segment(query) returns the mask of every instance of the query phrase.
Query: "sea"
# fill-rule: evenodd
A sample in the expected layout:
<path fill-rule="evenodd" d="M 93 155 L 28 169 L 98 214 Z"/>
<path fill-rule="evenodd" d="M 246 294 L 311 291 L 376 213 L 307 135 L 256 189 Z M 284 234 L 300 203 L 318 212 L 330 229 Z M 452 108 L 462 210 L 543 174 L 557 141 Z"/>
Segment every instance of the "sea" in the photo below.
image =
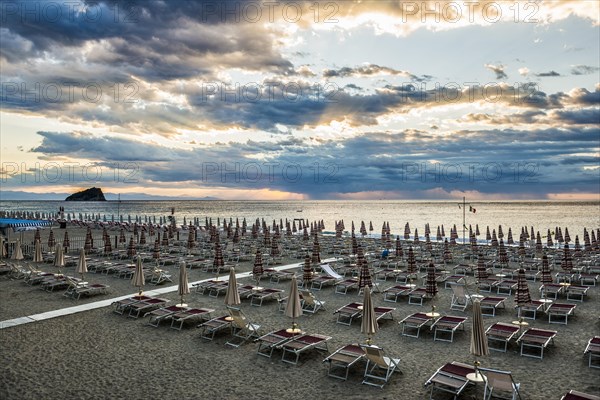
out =
<path fill-rule="evenodd" d="M 479 225 L 482 235 L 488 226 L 492 229 L 502 226 L 505 235 L 511 227 L 516 241 L 522 227 L 532 228 L 545 236 L 549 228 L 553 234 L 556 227 L 567 228 L 572 238 L 577 234 L 582 239 L 583 229 L 600 229 L 600 201 L 465 201 L 416 201 L 390 200 L 352 201 L 330 200 L 308 201 L 225 201 L 221 200 L 169 201 L 127 201 L 84 202 L 46 201 L 0 201 L 0 211 L 23 211 L 56 213 L 61 206 L 70 217 L 79 218 L 79 214 L 100 215 L 101 219 L 118 221 L 119 219 L 135 221 L 135 217 L 158 219 L 170 215 L 173 207 L 177 224 L 188 223 L 196 217 L 203 225 L 205 218 L 212 218 L 213 223 L 224 218 L 241 220 L 245 217 L 250 226 L 258 217 L 268 222 L 283 220 L 304 219 L 310 222 L 323 220 L 326 231 L 335 231 L 335 221 L 344 220 L 345 229 L 349 231 L 353 221 L 358 232 L 362 220 L 368 229 L 373 224 L 373 234 L 380 233 L 384 222 L 389 223 L 392 235 L 403 235 L 407 221 L 411 229 L 411 237 L 416 227 L 420 236 L 424 235 L 425 224 L 429 223 L 434 237 L 437 226 L 444 225 L 446 236 L 452 226 L 456 225 L 460 237 L 463 218 L 467 227 Z"/>

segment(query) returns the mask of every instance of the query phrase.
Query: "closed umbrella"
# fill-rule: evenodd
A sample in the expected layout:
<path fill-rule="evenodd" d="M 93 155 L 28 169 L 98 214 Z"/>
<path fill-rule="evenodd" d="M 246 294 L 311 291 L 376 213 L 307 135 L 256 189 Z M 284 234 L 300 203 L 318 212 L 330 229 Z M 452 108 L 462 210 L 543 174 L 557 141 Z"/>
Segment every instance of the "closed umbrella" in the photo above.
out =
<path fill-rule="evenodd" d="M 438 291 L 435 272 L 435 267 L 433 263 L 430 263 L 427 268 L 426 285 L 426 293 L 427 297 L 432 298 L 436 295 Z"/>
<path fill-rule="evenodd" d="M 258 287 L 260 280 L 261 277 L 264 272 L 262 258 L 262 256 L 260 248 L 257 248 L 255 259 L 252 272 L 253 276 L 256 281 L 257 287 Z"/>
<path fill-rule="evenodd" d="M 132 285 L 136 287 L 138 287 L 139 291 L 138 295 L 142 295 L 142 288 L 145 284 L 145 278 L 142 264 L 142 260 L 140 256 L 136 256 L 136 263 L 134 273 L 132 277 Z"/>
<path fill-rule="evenodd" d="M 237 289 L 237 281 L 235 273 L 235 269 L 233 266 L 230 270 L 228 284 L 224 301 L 227 306 L 236 306 L 241 304 L 239 293 Z"/>
<path fill-rule="evenodd" d="M 6 258 L 7 254 L 6 255 L 6 250 L 4 242 L 4 237 L 0 236 L 0 259 L 5 258 Z"/>
<path fill-rule="evenodd" d="M 531 297 L 528 285 L 526 280 L 524 268 L 520 268 L 518 272 L 517 281 L 517 286 L 515 294 L 515 302 L 519 308 L 523 306 L 523 305 L 531 303 Z"/>
<path fill-rule="evenodd" d="M 313 273 L 311 259 L 310 255 L 307 253 L 305 257 L 303 268 L 303 287 L 304 289 L 308 289 L 313 278 Z"/>
<path fill-rule="evenodd" d="M 364 290 L 363 307 L 363 315 L 361 325 L 361 332 L 367 336 L 367 344 L 370 345 L 371 343 L 371 337 L 376 334 L 379 329 L 375 312 L 373 303 L 371 297 L 371 290 Z"/>
<path fill-rule="evenodd" d="M 552 283 L 553 281 L 550 270 L 549 265 L 548 259 L 546 254 L 543 254 L 542 259 L 541 276 L 540 281 L 542 285 Z"/>
<path fill-rule="evenodd" d="M 480 364 L 477 357 L 488 356 L 489 352 L 487 338 L 485 334 L 480 302 L 477 298 L 473 303 L 473 318 L 470 348 L 470 353 L 476 357 L 476 360 L 474 364 L 476 371 L 476 379 L 479 375 L 478 367 Z"/>
<path fill-rule="evenodd" d="M 16 260 L 20 260 L 24 259 L 23 253 L 21 248 L 21 244 L 19 239 L 17 239 L 15 245 L 11 258 L 11 259 Z"/>
<path fill-rule="evenodd" d="M 70 243 L 68 231 L 65 230 L 64 236 L 63 239 L 63 246 L 65 253 L 68 252 L 69 246 L 70 248 Z"/>
<path fill-rule="evenodd" d="M 80 251 L 80 253 L 77 265 L 76 272 L 80 274 L 83 280 L 84 275 L 87 271 L 87 265 L 85 253 L 85 249 L 83 247 Z"/>
<path fill-rule="evenodd" d="M 36 239 L 35 242 L 35 246 L 34 253 L 33 262 L 42 262 L 43 260 L 42 254 L 41 243 L 39 239 Z"/>
<path fill-rule="evenodd" d="M 295 319 L 300 317 L 303 313 L 300 299 L 298 290 L 296 277 L 292 276 L 290 291 L 285 311 L 285 315 L 292 318 L 292 328 L 287 330 L 290 333 L 299 333 L 301 330 L 297 327 L 299 326 L 295 323 Z"/>
<path fill-rule="evenodd" d="M 136 254 L 136 249 L 134 239 L 133 235 L 132 237 L 131 235 L 130 240 L 127 250 L 127 256 L 133 258 Z"/>
<path fill-rule="evenodd" d="M 187 307 L 187 304 L 184 304 L 184 296 L 190 293 L 187 270 L 185 262 L 180 262 L 179 276 L 178 287 L 178 293 L 180 297 L 181 301 L 176 307 Z"/>
<path fill-rule="evenodd" d="M 363 252 L 362 247 L 358 247 L 357 263 L 359 267 L 359 280 L 358 284 L 359 286 L 359 290 L 367 287 L 372 288 L 372 280 L 370 272 L 367 261 L 365 260 Z"/>
<path fill-rule="evenodd" d="M 61 267 L 64 267 L 65 263 L 64 255 L 63 253 L 63 249 L 61 245 L 57 243 L 55 247 L 55 251 L 54 266 L 58 267 L 59 275 L 61 272 Z"/>
<path fill-rule="evenodd" d="M 50 231 L 47 244 L 49 249 L 55 248 L 54 247 L 56 243 L 53 231 L 51 228 Z"/>

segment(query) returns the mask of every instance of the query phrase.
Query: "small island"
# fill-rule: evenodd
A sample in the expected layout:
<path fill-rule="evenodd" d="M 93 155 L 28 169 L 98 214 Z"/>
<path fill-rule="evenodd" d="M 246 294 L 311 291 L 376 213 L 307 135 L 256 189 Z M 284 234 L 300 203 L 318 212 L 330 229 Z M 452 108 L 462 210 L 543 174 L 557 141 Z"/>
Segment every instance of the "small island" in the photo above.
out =
<path fill-rule="evenodd" d="M 107 201 L 101 189 L 99 188 L 93 187 L 88 189 L 75 193 L 67 197 L 64 201 Z"/>

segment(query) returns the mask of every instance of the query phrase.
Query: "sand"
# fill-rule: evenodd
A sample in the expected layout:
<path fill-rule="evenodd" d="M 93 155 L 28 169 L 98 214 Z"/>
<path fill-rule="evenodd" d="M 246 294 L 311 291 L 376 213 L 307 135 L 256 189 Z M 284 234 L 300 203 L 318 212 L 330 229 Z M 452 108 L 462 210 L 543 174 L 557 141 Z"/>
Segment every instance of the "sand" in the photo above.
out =
<path fill-rule="evenodd" d="M 201 340 L 198 329 L 191 326 L 179 331 L 171 329 L 167 323 L 155 328 L 147 325 L 147 318 L 133 319 L 116 314 L 108 307 L 0 330 L 0 399 L 155 399 L 238 399 L 340 399 L 428 399 L 429 395 L 425 382 L 437 368 L 450 361 L 473 362 L 475 358 L 469 354 L 470 320 L 466 323 L 466 330 L 457 332 L 453 343 L 433 341 L 433 333 L 426 329 L 416 338 L 402 336 L 398 321 L 415 312 L 428 311 L 433 303 L 441 314 L 470 316 L 471 306 L 464 312 L 450 310 L 451 290 L 441 286 L 436 298 L 422 306 L 408 305 L 404 299 L 396 303 L 384 302 L 381 293 L 372 295 L 375 305 L 396 307 L 393 321 L 383 322 L 373 342 L 401 360 L 401 371 L 382 389 L 361 384 L 364 364 L 354 368 L 346 382 L 328 377 L 324 352 L 310 352 L 301 356 L 298 367 L 281 362 L 281 352 L 275 351 L 272 360 L 256 355 L 256 344 L 249 343 L 237 349 L 224 345 L 230 335 L 219 335 L 211 342 Z M 598 319 L 599 287 L 593 287 L 584 302 L 577 305 L 576 315 L 569 318 L 569 325 L 550 324 L 543 314 L 534 321 L 529 320 L 531 326 L 559 331 L 554 346 L 547 348 L 543 360 L 520 356 L 514 343 L 506 353 L 494 352 L 480 359 L 482 366 L 512 371 L 515 380 L 521 383 L 522 399 L 558 399 L 570 389 L 600 395 L 600 370 L 587 368 L 588 359 L 583 354 L 587 341 L 599 332 Z M 86 281 L 111 285 L 111 294 L 75 301 L 62 297 L 62 291 L 48 293 L 18 280 L 0 277 L 0 321 L 136 292 L 128 280 L 88 272 Z M 335 294 L 332 286 L 313 293 L 326 303 L 326 309 L 314 315 L 304 315 L 297 321 L 304 331 L 332 336 L 329 345 L 330 352 L 343 345 L 364 341 L 359 319 L 349 327 L 336 323 L 335 310 L 348 303 L 363 300 L 353 291 L 346 295 Z M 260 324 L 263 332 L 289 327 L 292 322 L 280 312 L 276 301 L 265 302 L 262 307 L 252 307 L 249 300 L 243 300 L 241 308 L 253 322 Z M 215 308 L 214 317 L 226 312 L 222 296 L 215 298 L 193 292 L 185 298 L 189 306 Z M 510 322 L 516 317 L 512 296 L 496 317 L 484 317 L 486 327 L 497 321 Z M 479 384 L 467 389 L 460 398 L 482 398 L 483 386 Z M 289 290 L 289 281 L 271 283 L 265 278 L 260 285 Z M 215 275 L 192 270 L 189 281 L 211 278 Z M 237 272 L 249 271 L 252 262 L 244 262 L 238 267 Z M 163 295 L 174 304 L 180 300 L 175 292 Z M 538 283 L 529 283 L 533 296 L 537 298 Z M 392 279 L 381 283 L 382 289 L 395 285 Z M 176 277 L 177 266 L 169 266 L 169 270 Z M 71 267 L 64 270 L 71 275 L 75 268 Z M 54 270 L 48 263 L 41 269 Z M 302 261 L 289 258 L 284 263 Z M 251 283 L 250 278 L 238 283 Z"/>

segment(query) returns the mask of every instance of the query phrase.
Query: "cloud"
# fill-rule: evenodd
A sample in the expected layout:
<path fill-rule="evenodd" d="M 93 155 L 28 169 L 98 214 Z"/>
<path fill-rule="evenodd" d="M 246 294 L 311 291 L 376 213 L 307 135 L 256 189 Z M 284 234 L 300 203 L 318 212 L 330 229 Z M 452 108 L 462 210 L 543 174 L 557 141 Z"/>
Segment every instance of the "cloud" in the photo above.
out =
<path fill-rule="evenodd" d="M 552 70 L 552 71 L 540 73 L 535 74 L 535 76 L 540 77 L 558 77 L 562 75 L 557 72 Z"/>
<path fill-rule="evenodd" d="M 521 76 L 527 76 L 529 74 L 530 70 L 526 67 L 521 67 L 523 68 L 519 68 L 518 71 Z"/>
<path fill-rule="evenodd" d="M 488 69 L 494 72 L 497 80 L 507 79 L 508 77 L 504 70 L 505 67 L 502 65 L 485 64 L 484 66 Z"/>
<path fill-rule="evenodd" d="M 414 81 L 420 82 L 430 80 L 432 77 L 428 75 L 417 76 L 406 71 L 396 69 L 375 64 L 366 64 L 366 65 L 355 67 L 345 67 L 337 69 L 325 69 L 323 72 L 323 77 L 327 78 L 340 77 L 364 77 L 376 75 L 385 75 L 400 76 L 408 78 Z"/>
<path fill-rule="evenodd" d="M 571 73 L 573 75 L 587 75 L 592 74 L 598 72 L 600 68 L 592 66 L 584 65 L 574 65 L 576 66 L 572 66 Z"/>

